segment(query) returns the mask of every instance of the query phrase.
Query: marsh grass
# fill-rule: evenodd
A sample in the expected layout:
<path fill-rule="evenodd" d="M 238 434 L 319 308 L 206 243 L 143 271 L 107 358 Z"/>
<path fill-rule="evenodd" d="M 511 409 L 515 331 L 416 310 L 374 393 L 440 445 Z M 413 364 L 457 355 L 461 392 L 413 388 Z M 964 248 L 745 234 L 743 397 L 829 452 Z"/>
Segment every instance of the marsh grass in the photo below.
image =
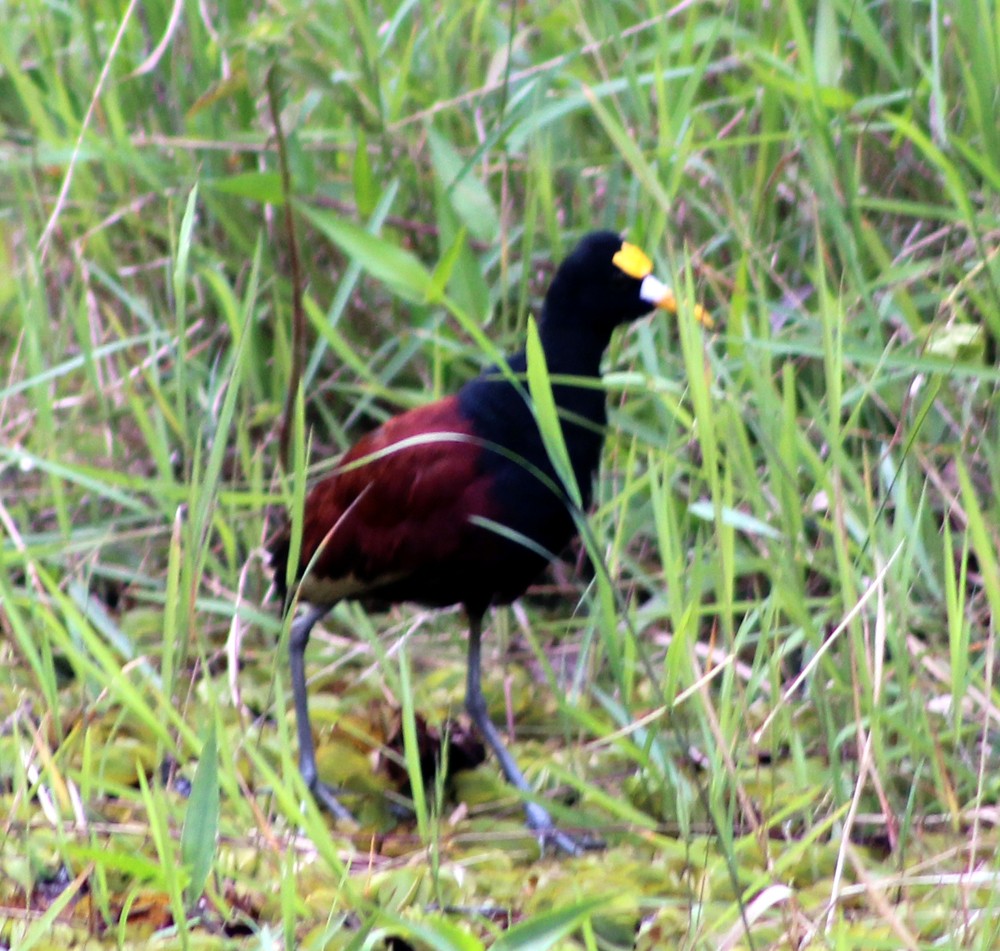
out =
<path fill-rule="evenodd" d="M 26 2 L 7 9 L 0 41 L 1 158 L 0 362 L 0 656 L 0 943 L 10 947 L 385 947 L 480 948 L 995 947 L 998 921 L 995 618 L 1000 607 L 996 337 L 1000 332 L 1000 14 L 991 0 L 654 4 L 590 2 L 533 7 L 482 2 L 243 5 L 92 2 L 75 6 Z M 394 412 L 448 392 L 520 341 L 554 264 L 585 230 L 626 228 L 686 301 L 678 322 L 644 321 L 615 338 L 604 376 L 612 417 L 606 457 L 579 554 L 491 624 L 488 689 L 494 717 L 514 724 L 517 755 L 563 825 L 602 835 L 606 853 L 542 861 L 491 761 L 444 781 L 418 776 L 420 718 L 441 729 L 461 711 L 465 654 L 460 616 L 400 607 L 386 615 L 340 604 L 308 653 L 321 771 L 346 788 L 362 829 L 335 829 L 313 805 L 297 773 L 283 624 L 267 593 L 262 546 L 278 517 L 354 438 Z M 275 81 L 305 278 L 303 390 L 291 413 L 291 464 L 280 467 L 278 441 L 292 369 L 292 280 L 267 75 Z M 416 818 L 399 821 L 386 804 L 401 795 L 374 754 L 408 766 Z M 716 314 L 712 333 L 692 321 L 695 300 Z M 403 750 L 385 749 L 400 717 Z"/>

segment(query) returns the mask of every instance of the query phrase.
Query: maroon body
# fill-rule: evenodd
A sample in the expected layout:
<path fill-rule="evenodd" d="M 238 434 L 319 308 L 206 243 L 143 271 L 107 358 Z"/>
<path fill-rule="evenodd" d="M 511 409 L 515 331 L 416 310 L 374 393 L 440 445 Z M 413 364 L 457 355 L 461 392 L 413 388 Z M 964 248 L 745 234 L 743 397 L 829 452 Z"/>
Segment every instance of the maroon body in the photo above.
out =
<path fill-rule="evenodd" d="M 506 603 L 521 595 L 544 566 L 546 556 L 516 540 L 518 515 L 537 501 L 540 489 L 548 498 L 543 508 L 557 507 L 557 537 L 545 531 L 546 542 L 565 544 L 573 532 L 573 521 L 565 507 L 520 462 L 490 448 L 493 443 L 481 435 L 455 395 L 395 416 L 360 440 L 342 457 L 335 473 L 322 480 L 309 493 L 305 502 L 302 547 L 297 571 L 302 600 L 315 604 L 330 604 L 352 597 L 378 602 L 415 601 L 432 607 L 461 603 L 482 611 L 492 603 Z M 287 533 L 270 546 L 275 577 L 282 595 L 287 574 L 288 540 Z M 512 495 L 506 487 L 524 480 L 523 491 Z M 506 527 L 515 537 L 497 531 L 496 526 Z"/>

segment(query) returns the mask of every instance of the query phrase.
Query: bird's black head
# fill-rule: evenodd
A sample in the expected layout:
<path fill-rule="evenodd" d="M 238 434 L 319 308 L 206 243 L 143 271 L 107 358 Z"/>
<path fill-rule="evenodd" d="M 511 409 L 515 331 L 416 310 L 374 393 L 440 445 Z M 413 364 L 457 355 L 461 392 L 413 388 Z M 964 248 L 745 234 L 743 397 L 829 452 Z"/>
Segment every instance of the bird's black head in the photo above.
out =
<path fill-rule="evenodd" d="M 673 292 L 652 274 L 652 262 L 639 248 L 623 241 L 619 234 L 609 231 L 595 231 L 584 236 L 573 251 L 558 268 L 546 297 L 545 318 L 582 329 L 586 327 L 609 335 L 613 328 L 641 317 L 658 307 L 676 313 L 677 305 Z M 696 317 L 704 323 L 709 319 L 701 308 L 696 308 Z"/>

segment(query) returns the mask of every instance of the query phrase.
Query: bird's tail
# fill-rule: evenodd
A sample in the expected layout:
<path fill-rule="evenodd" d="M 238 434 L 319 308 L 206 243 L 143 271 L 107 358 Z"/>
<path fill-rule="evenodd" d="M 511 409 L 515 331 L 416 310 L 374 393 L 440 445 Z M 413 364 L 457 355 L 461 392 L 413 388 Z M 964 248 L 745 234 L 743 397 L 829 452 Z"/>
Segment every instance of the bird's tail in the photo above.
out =
<path fill-rule="evenodd" d="M 290 526 L 285 523 L 266 543 L 266 549 L 268 556 L 268 563 L 272 573 L 272 584 L 282 604 L 283 613 L 287 612 L 290 601 L 290 594 L 287 582 L 287 570 L 290 553 Z"/>

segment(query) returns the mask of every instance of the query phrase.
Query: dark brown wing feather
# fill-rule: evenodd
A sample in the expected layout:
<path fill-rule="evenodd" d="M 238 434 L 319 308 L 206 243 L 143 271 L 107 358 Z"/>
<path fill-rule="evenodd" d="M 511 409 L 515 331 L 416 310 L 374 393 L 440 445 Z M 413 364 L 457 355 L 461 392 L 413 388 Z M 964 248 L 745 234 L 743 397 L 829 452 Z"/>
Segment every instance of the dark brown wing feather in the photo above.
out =
<path fill-rule="evenodd" d="M 312 563 L 302 589 L 304 600 L 330 604 L 343 597 L 361 596 L 459 556 L 468 537 L 470 516 L 496 517 L 489 496 L 489 478 L 481 474 L 480 448 L 454 396 L 396 416 L 355 444 L 340 461 L 337 472 L 317 484 L 307 496 L 298 577 Z M 269 550 L 276 584 L 281 594 L 290 552 L 287 531 L 272 543 Z"/>

